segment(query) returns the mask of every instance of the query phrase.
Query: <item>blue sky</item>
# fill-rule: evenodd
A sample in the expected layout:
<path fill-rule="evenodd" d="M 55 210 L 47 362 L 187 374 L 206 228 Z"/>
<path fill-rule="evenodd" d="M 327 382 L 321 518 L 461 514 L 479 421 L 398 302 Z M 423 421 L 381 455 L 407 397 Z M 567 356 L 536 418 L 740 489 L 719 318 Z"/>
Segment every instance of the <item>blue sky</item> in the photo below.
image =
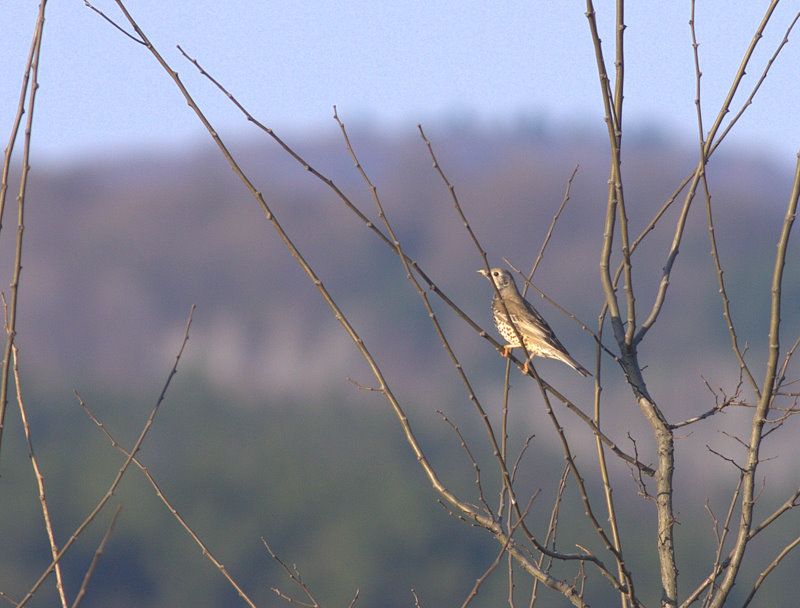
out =
<path fill-rule="evenodd" d="M 174 44 L 179 43 L 217 75 L 256 115 L 280 130 L 335 129 L 330 117 L 334 102 L 347 122 L 366 122 L 393 132 L 453 118 L 511 124 L 522 116 L 603 130 L 595 63 L 582 1 L 499 2 L 310 2 L 222 0 L 135 0 L 128 7 L 182 77 L 223 134 L 238 135 L 250 130 L 233 108 L 179 56 Z M 119 34 L 77 0 L 62 0 L 49 2 L 34 139 L 36 152 L 57 161 L 128 148 L 183 146 L 202 137 L 201 127 L 147 51 Z M 688 21 L 689 1 L 627 3 L 626 124 L 656 128 L 695 142 L 694 78 Z M 730 142 L 791 163 L 800 143 L 800 40 L 792 39 Z M 703 72 L 703 107 L 710 125 L 768 2 L 698 0 L 697 26 Z M 4 141 L 17 100 L 20 78 L 36 10 L 34 1 L 13 0 L 4 3 L 3 34 L 0 38 L 0 118 Z M 780 4 L 762 40 L 743 89 L 747 92 L 778 43 L 800 2 Z M 607 57 L 613 53 L 613 2 L 596 2 Z M 117 16 L 113 1 L 99 0 L 96 5 Z"/>

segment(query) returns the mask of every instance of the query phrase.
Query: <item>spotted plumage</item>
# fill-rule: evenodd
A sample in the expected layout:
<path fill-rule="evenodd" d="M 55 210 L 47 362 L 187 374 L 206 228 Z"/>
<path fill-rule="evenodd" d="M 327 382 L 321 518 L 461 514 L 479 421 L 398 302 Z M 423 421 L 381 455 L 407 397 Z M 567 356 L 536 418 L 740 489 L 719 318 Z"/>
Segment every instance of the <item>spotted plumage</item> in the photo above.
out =
<path fill-rule="evenodd" d="M 507 357 L 511 349 L 521 347 L 520 336 L 530 356 L 525 362 L 523 372 L 527 373 L 530 360 L 535 356 L 556 359 L 568 365 L 585 377 L 591 375 L 587 370 L 571 357 L 542 316 L 520 294 L 513 278 L 506 270 L 499 268 L 491 268 L 489 272 L 479 269 L 480 274 L 492 280 L 497 288 L 492 304 L 493 319 L 499 332 L 507 343 L 504 347 L 503 355 Z"/>

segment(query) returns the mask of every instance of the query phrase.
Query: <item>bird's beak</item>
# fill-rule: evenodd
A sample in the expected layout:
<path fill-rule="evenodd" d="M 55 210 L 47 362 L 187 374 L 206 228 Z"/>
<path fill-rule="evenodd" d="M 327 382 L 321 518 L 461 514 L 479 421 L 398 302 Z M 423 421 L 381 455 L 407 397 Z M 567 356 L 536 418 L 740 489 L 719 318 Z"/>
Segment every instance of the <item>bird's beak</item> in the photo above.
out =
<path fill-rule="evenodd" d="M 477 273 L 481 274 L 483 276 L 488 278 L 488 271 L 484 269 L 481 269 L 477 270 Z"/>

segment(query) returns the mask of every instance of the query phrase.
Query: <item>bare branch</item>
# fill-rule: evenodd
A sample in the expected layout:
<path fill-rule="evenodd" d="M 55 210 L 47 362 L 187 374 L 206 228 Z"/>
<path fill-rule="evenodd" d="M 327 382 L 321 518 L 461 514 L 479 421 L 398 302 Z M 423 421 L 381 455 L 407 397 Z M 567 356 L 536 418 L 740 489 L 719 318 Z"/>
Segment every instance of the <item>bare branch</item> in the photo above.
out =
<path fill-rule="evenodd" d="M 717 539 L 717 547 L 712 568 L 712 581 L 716 579 L 722 569 L 720 565 L 722 552 L 730 529 L 730 523 L 742 488 L 743 477 L 740 473 L 736 488 L 732 495 L 728 508 L 721 532 L 718 528 L 718 523 L 708 504 L 706 506 L 714 521 L 714 532 Z M 704 604 L 707 605 L 713 597 L 714 585 L 712 584 Z"/>
<path fill-rule="evenodd" d="M 704 170 L 702 176 L 709 239 L 711 244 L 711 256 L 715 267 L 724 316 L 731 341 L 732 348 L 741 368 L 745 373 L 754 391 L 759 395 L 758 384 L 749 369 L 739 346 L 738 339 L 730 309 L 730 303 L 724 279 L 724 273 L 720 259 L 717 243 L 713 217 L 710 192 L 706 172 Z M 700 69 L 698 47 L 696 36 L 694 16 L 695 12 L 695 0 L 692 0 L 690 25 L 694 58 L 696 81 L 696 98 L 697 120 L 701 161 L 704 167 L 708 161 L 706 156 L 707 148 L 704 134 L 700 96 L 700 82 L 702 74 Z"/>
<path fill-rule="evenodd" d="M 765 580 L 788 554 L 800 544 L 800 535 L 784 547 L 779 553 L 759 575 L 745 601 L 742 605 L 742 608 L 749 606 L 753 598 Z"/>
<path fill-rule="evenodd" d="M 745 101 L 740 109 L 731 119 L 726 127 L 715 141 L 709 150 L 709 156 L 713 153 L 733 127 L 752 103 L 754 98 L 765 80 L 772 66 L 784 47 L 789 41 L 789 36 L 800 16 L 800 11 L 790 23 L 785 32 L 784 36 L 766 64 L 759 78 L 756 82 L 748 97 Z M 774 6 L 770 5 L 766 19 L 768 19 Z M 760 37 L 760 32 L 756 35 Z M 776 1 L 773 5 L 777 5 Z"/>
<path fill-rule="evenodd" d="M 17 229 L 12 279 L 10 286 L 10 299 L 5 330 L 6 338 L 0 375 L 0 447 L 2 443 L 2 437 L 8 397 L 8 388 L 12 353 L 16 332 L 19 287 L 22 268 L 22 253 L 24 229 L 25 204 L 30 168 L 31 137 L 36 98 L 39 86 L 38 79 L 38 70 L 45 18 L 46 0 L 40 0 L 39 9 L 25 73 L 16 116 L 8 144 L 5 151 L 2 179 L 0 186 L 0 226 L 2 225 L 8 176 L 13 149 L 20 125 L 22 115 L 25 111 L 24 100 L 26 89 L 28 93 L 27 110 L 28 114 L 25 125 L 23 151 L 21 162 L 21 171 L 17 196 Z"/>
<path fill-rule="evenodd" d="M 303 591 L 310 603 L 303 602 L 295 599 L 285 594 L 276 587 L 272 587 L 271 590 L 288 603 L 295 604 L 309 608 L 320 608 L 320 605 L 315 598 L 307 585 L 303 580 L 296 566 L 290 567 L 277 555 L 268 542 L 262 535 L 261 539 L 271 558 L 277 562 L 285 572 L 290 580 Z"/>
<path fill-rule="evenodd" d="M 545 546 L 551 546 L 555 551 L 559 515 L 563 497 L 566 488 L 566 484 L 570 471 L 568 463 L 564 468 L 560 478 L 556 494 L 550 516 L 547 532 L 545 538 Z M 553 563 L 553 558 L 549 557 L 547 565 L 543 566 L 546 556 L 544 552 L 541 552 L 537 563 L 545 572 L 549 572 Z M 533 608 L 537 600 L 538 589 L 539 585 L 538 580 L 533 581 L 529 608 Z"/>
<path fill-rule="evenodd" d="M 451 428 L 457 436 L 461 446 L 467 455 L 475 472 L 475 483 L 477 488 L 480 501 L 489 516 L 493 519 L 497 519 L 497 515 L 494 513 L 486 500 L 481 480 L 481 474 L 480 467 L 477 462 L 464 437 L 457 425 L 453 422 L 440 410 L 435 411 Z M 506 553 L 504 548 L 503 553 Z"/>
<path fill-rule="evenodd" d="M 595 433 L 595 444 L 604 493 L 613 546 L 618 553 L 622 554 L 622 545 L 619 530 L 619 525 L 613 498 L 613 489 L 608 470 L 603 444 L 599 436 Z M 603 320 L 598 318 L 598 338 L 595 358 L 594 420 L 595 424 L 600 428 L 600 421 L 602 388 L 602 342 Z M 628 588 L 627 595 L 620 592 L 621 608 L 627 608 L 629 602 L 635 606 L 635 590 L 632 576 L 626 581 Z M 618 561 L 617 566 L 618 576 L 622 581 L 626 575 L 624 564 Z"/>
<path fill-rule="evenodd" d="M 44 476 L 34 451 L 28 419 L 22 395 L 22 385 L 19 370 L 19 354 L 17 344 L 12 344 L 13 373 L 16 390 L 17 402 L 23 426 L 27 447 L 38 489 L 38 496 L 41 507 L 43 519 L 51 553 L 51 557 L 55 560 L 59 553 L 53 528 L 52 520 L 46 497 Z M 68 603 L 63 583 L 63 578 L 60 564 L 56 563 L 54 567 L 57 593 L 62 607 L 67 608 Z M 7 311 L 5 296 L 2 296 L 4 311 Z"/>
<path fill-rule="evenodd" d="M 110 521 L 106 531 L 100 543 L 95 551 L 89 567 L 86 572 L 78 592 L 70 608 L 78 608 L 78 607 L 88 591 L 89 585 L 100 558 L 104 552 L 105 547 L 113 532 L 117 520 L 122 510 L 122 505 L 118 505 Z"/>
<path fill-rule="evenodd" d="M 92 5 L 88 0 L 84 0 L 85 6 L 96 13 L 111 25 L 123 34 L 135 42 L 142 45 L 146 46 L 145 42 L 130 33 L 99 9 Z"/>
<path fill-rule="evenodd" d="M 527 276 L 527 280 L 523 287 L 522 296 L 525 297 L 528 286 L 532 280 L 543 258 L 546 249 L 549 243 L 556 225 L 571 196 L 571 190 L 573 182 L 579 169 L 579 165 L 576 165 L 568 179 L 562 200 L 552 219 L 545 236 L 543 242 Z"/>
<path fill-rule="evenodd" d="M 723 400 L 719 399 L 716 392 L 712 389 L 707 380 L 703 378 L 705 385 L 715 397 L 715 406 L 703 413 L 680 422 L 671 424 L 670 428 L 674 430 L 686 426 L 696 423 L 712 416 L 720 412 L 733 405 L 737 405 L 741 404 L 740 398 L 740 394 L 742 383 L 742 376 L 743 370 L 740 366 L 740 374 L 739 381 L 732 396 L 723 395 Z"/>
<path fill-rule="evenodd" d="M 724 455 L 710 447 L 707 443 L 706 447 L 709 452 L 717 456 L 723 460 L 731 464 L 738 469 L 741 474 L 744 474 L 745 469 L 740 465 L 733 459 Z"/>
<path fill-rule="evenodd" d="M 730 591 L 734 584 L 742 561 L 752 525 L 754 498 L 755 476 L 759 461 L 763 427 L 767 419 L 774 392 L 774 387 L 780 351 L 780 333 L 782 282 L 788 247 L 788 242 L 796 213 L 798 201 L 800 197 L 800 153 L 797 161 L 792 191 L 788 202 L 775 257 L 771 290 L 768 357 L 761 395 L 752 420 L 747 462 L 745 467 L 739 530 L 731 557 L 731 563 L 725 574 L 719 590 L 711 604 L 711 608 L 722 608 Z"/>

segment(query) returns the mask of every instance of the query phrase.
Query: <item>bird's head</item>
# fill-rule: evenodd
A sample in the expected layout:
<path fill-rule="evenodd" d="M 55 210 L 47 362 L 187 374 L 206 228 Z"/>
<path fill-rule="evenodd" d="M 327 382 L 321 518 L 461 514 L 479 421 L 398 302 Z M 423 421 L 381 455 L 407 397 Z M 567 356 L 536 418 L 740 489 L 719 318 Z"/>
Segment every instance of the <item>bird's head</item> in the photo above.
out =
<path fill-rule="evenodd" d="M 490 269 L 489 271 L 482 269 L 478 270 L 477 272 L 487 278 L 492 280 L 499 291 L 503 291 L 510 288 L 515 290 L 515 283 L 510 273 L 504 269 L 495 267 Z"/>

